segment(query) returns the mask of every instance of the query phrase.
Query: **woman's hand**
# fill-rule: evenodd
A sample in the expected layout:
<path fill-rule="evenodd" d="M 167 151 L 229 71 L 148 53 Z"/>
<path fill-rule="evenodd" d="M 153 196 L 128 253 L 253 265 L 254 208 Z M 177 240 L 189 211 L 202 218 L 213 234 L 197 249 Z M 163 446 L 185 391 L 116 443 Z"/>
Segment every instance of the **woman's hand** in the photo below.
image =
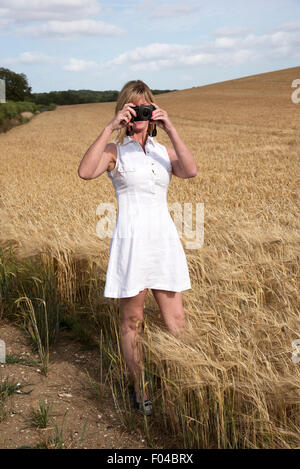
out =
<path fill-rule="evenodd" d="M 131 121 L 132 117 L 132 116 L 136 116 L 136 111 L 131 108 L 135 106 L 135 104 L 131 103 L 126 103 L 123 108 L 123 109 L 118 112 L 108 125 L 111 129 L 112 131 L 121 129 L 123 127 L 127 126 L 127 124 Z"/>
<path fill-rule="evenodd" d="M 156 108 L 153 112 L 152 115 L 150 123 L 151 122 L 157 124 L 157 126 L 167 132 L 173 128 L 173 125 L 170 120 L 166 111 L 157 106 L 157 104 L 151 102 L 152 105 Z"/>

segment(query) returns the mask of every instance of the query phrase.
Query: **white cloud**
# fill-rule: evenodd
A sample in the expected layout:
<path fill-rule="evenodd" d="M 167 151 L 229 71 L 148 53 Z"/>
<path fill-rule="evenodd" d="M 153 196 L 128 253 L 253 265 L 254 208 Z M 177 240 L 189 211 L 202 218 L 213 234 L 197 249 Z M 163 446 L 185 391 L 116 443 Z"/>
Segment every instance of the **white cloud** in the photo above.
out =
<path fill-rule="evenodd" d="M 215 58 L 213 54 L 199 53 L 193 53 L 195 54 L 187 55 L 188 56 L 182 55 L 179 59 L 179 64 L 182 65 L 193 66 L 211 63 L 215 62 Z"/>
<path fill-rule="evenodd" d="M 269 34 L 259 35 L 249 34 L 244 37 L 240 37 L 228 36 L 218 37 L 212 42 L 189 45 L 159 43 L 155 43 L 123 53 L 104 64 L 103 67 L 114 67 L 122 65 L 128 66 L 130 70 L 137 71 L 141 70 L 158 71 L 164 69 L 192 67 L 209 64 L 214 64 L 218 66 L 226 66 L 246 64 L 251 61 L 277 58 L 279 56 L 287 55 L 291 57 L 300 57 L 300 32 L 277 31 Z M 236 28 L 235 33 L 242 30 Z"/>
<path fill-rule="evenodd" d="M 190 67 L 209 64 L 232 63 L 241 62 L 243 56 L 249 60 L 251 56 L 251 51 L 240 51 L 240 53 L 228 51 L 227 45 L 226 55 L 222 49 L 220 52 L 218 44 L 202 45 L 187 45 L 154 43 L 144 47 L 140 47 L 130 51 L 126 52 L 103 64 L 103 68 L 107 68 L 125 65 L 133 71 L 157 71 L 163 69 Z"/>
<path fill-rule="evenodd" d="M 0 11 L 0 30 L 5 28 L 5 29 L 10 25 L 14 22 L 10 19 L 6 18 L 3 19 L 1 16 L 1 9 Z"/>
<path fill-rule="evenodd" d="M 240 43 L 240 40 L 229 37 L 221 37 L 216 39 L 215 44 L 216 47 L 219 48 L 231 49 L 236 46 Z"/>
<path fill-rule="evenodd" d="M 168 44 L 153 43 L 147 46 L 134 49 L 119 55 L 113 59 L 104 63 L 100 63 L 71 58 L 69 63 L 63 67 L 64 70 L 73 71 L 85 71 L 86 69 L 103 70 L 109 70 L 122 67 L 135 72 L 140 71 L 158 71 L 164 69 L 189 68 L 209 64 L 224 65 L 240 63 L 244 61 L 249 61 L 253 55 L 252 51 L 245 49 L 234 51 L 220 51 L 216 48 L 209 53 L 201 51 L 198 46 L 190 45 Z"/>
<path fill-rule="evenodd" d="M 168 4 L 162 4 L 159 2 L 155 2 L 152 0 L 144 0 L 137 4 L 137 9 L 146 10 L 151 14 L 148 16 L 150 20 L 151 19 L 168 18 L 181 16 L 190 14 L 195 13 L 201 7 L 193 5 L 188 2 L 182 2 L 174 4 L 173 2 Z"/>
<path fill-rule="evenodd" d="M 246 27 L 221 27 L 223 28 L 219 28 L 213 32 L 214 35 L 219 36 L 227 36 L 225 37 L 232 36 L 240 36 L 249 33 L 254 32 L 254 28 Z"/>
<path fill-rule="evenodd" d="M 300 29 L 299 32 L 294 33 L 294 32 L 279 31 L 274 33 L 258 36 L 250 35 L 246 37 L 246 38 L 242 40 L 242 44 L 247 47 L 258 47 L 262 48 L 271 49 L 283 46 L 288 47 L 292 47 L 297 45 L 300 41 Z"/>
<path fill-rule="evenodd" d="M 98 62 L 92 61 L 87 61 L 79 59 L 71 58 L 70 57 L 69 62 L 69 63 L 63 66 L 63 70 L 70 71 L 81 72 L 89 70 L 93 70 L 99 68 L 99 64 L 96 63 Z"/>
<path fill-rule="evenodd" d="M 156 43 L 152 43 L 147 46 L 143 47 L 139 47 L 128 52 L 121 54 L 107 63 L 108 66 L 113 65 L 118 65 L 127 64 L 148 62 L 152 60 L 157 61 L 163 59 L 175 59 L 178 55 L 183 53 L 188 52 L 191 46 L 172 44 Z"/>
<path fill-rule="evenodd" d="M 240 65 L 253 61 L 259 57 L 256 51 L 251 50 L 247 49 L 241 49 L 236 51 L 228 57 L 229 63 L 231 62 L 232 64 L 236 65 Z"/>
<path fill-rule="evenodd" d="M 81 36 L 117 36 L 125 33 L 122 29 L 114 25 L 92 19 L 89 18 L 98 14 L 101 8 L 97 0 L 0 0 L 0 28 L 3 21 L 3 26 L 12 25 L 18 25 L 15 30 L 19 35 L 46 36 L 57 37 L 63 39 L 75 39 Z"/>
<path fill-rule="evenodd" d="M 124 52 L 105 62 L 100 62 L 73 57 L 62 66 L 63 70 L 71 72 L 84 72 L 88 70 L 98 72 L 103 71 L 111 73 L 133 72 L 142 71 L 155 72 L 168 69 L 182 69 L 186 75 L 191 68 L 210 64 L 220 67 L 227 67 L 246 64 L 256 61 L 274 60 L 279 57 L 289 56 L 295 58 L 300 56 L 300 33 L 283 31 L 279 31 L 268 34 L 258 35 L 250 34 L 244 37 L 218 37 L 213 41 L 196 44 L 181 44 L 153 43 Z M 38 61 L 39 57 L 35 57 L 31 61 Z M 29 55 L 26 59 L 30 62 L 31 58 Z M 40 55 L 40 60 L 44 59 Z"/>
<path fill-rule="evenodd" d="M 88 20 L 82 19 L 84 20 L 70 21 L 50 21 L 44 24 L 33 26 L 29 26 L 17 29 L 17 33 L 34 36 L 54 36 L 71 39 L 84 35 L 85 36 L 118 36 L 124 33 L 124 31 L 116 26 L 102 22 L 103 21 Z"/>
<path fill-rule="evenodd" d="M 194 13 L 200 8 L 190 5 L 186 3 L 180 3 L 182 4 L 166 5 L 160 5 L 162 6 L 156 8 L 151 14 L 149 18 L 151 19 L 162 18 L 167 18 L 181 16 Z"/>
<path fill-rule="evenodd" d="M 283 31 L 281 30 L 288 31 L 299 31 L 300 29 L 300 21 L 296 22 L 290 22 L 284 23 L 278 26 L 275 30 L 278 30 Z"/>
<path fill-rule="evenodd" d="M 72 20 L 80 18 L 85 18 L 97 15 L 101 8 L 97 0 L 15 0 L 0 0 L 0 17 L 10 19 L 16 22 L 41 21 L 58 20 Z"/>
<path fill-rule="evenodd" d="M 52 57 L 42 53 L 33 51 L 34 52 L 25 52 L 21 53 L 18 57 L 4 59 L 0 61 L 4 64 L 18 64 L 18 63 L 30 65 L 49 64 L 58 63 L 62 61 L 56 58 L 57 57 Z"/>

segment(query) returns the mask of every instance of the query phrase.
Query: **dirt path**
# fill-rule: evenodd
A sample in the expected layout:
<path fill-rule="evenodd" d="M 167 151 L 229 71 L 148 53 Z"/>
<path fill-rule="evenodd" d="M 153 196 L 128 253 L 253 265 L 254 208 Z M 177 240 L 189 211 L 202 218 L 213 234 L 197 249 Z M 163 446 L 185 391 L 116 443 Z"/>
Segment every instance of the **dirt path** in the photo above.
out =
<path fill-rule="evenodd" d="M 45 429 L 36 428 L 32 424 L 31 411 L 39 409 L 39 401 L 47 399 L 48 404 L 53 403 L 53 419 L 61 431 L 64 415 L 67 409 L 63 434 L 64 448 L 84 448 L 88 449 L 111 448 L 125 449 L 136 448 L 149 448 L 146 444 L 146 439 L 139 430 L 134 433 L 129 433 L 122 426 L 111 397 L 109 386 L 105 388 L 103 398 L 97 396 L 93 391 L 86 370 L 93 377 L 93 371 L 99 364 L 99 354 L 94 350 L 81 350 L 80 344 L 70 340 L 70 333 L 62 332 L 59 341 L 50 354 L 51 365 L 47 378 L 42 374 L 37 366 L 29 366 L 21 364 L 0 364 L 0 384 L 7 376 L 9 381 L 17 382 L 29 386 L 22 387 L 20 393 L 15 393 L 8 399 L 6 407 L 8 413 L 6 417 L 0 424 L 0 448 L 17 448 L 21 446 L 35 446 L 45 441 L 50 441 L 56 433 L 53 425 Z M 6 342 L 6 354 L 13 354 L 21 357 L 38 359 L 38 355 L 33 353 L 29 340 L 21 329 L 3 320 L 0 326 L 0 338 Z M 81 436 L 86 422 L 87 422 L 83 440 L 80 442 Z M 31 390 L 29 394 L 21 393 Z"/>

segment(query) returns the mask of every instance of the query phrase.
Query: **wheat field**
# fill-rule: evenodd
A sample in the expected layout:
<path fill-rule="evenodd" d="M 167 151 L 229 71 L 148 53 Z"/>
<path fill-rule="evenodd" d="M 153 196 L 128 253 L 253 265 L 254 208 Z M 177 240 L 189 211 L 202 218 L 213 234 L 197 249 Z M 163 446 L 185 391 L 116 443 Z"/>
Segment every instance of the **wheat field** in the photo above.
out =
<path fill-rule="evenodd" d="M 149 363 L 156 367 L 161 377 L 161 394 L 165 405 L 164 427 L 174 433 L 182 433 L 185 447 L 218 448 L 300 448 L 300 362 L 292 361 L 293 341 L 300 338 L 300 302 L 299 298 L 300 246 L 299 196 L 300 106 L 291 101 L 291 82 L 300 76 L 300 67 L 296 67 L 169 93 L 155 97 L 157 104 L 167 111 L 172 121 L 197 160 L 198 176 L 188 179 L 172 178 L 168 193 L 168 203 L 204 203 L 204 245 L 199 249 L 185 249 L 193 288 L 182 294 L 187 321 L 185 336 L 181 340 L 171 336 L 164 330 L 153 296 L 149 293 L 146 300 L 145 330 L 141 340 Z M 41 113 L 25 125 L 19 126 L 0 136 L 0 173 L 1 195 L 0 203 L 1 245 L 13 243 L 18 257 L 23 258 L 42 254 L 58 261 L 58 280 L 62 298 L 73 304 L 88 263 L 93 263 L 97 275 L 93 298 L 93 305 L 109 304 L 117 321 L 119 301 L 102 298 L 108 259 L 109 238 L 102 240 L 96 235 L 97 207 L 102 201 L 116 204 L 113 186 L 106 174 L 94 180 L 85 181 L 78 178 L 77 169 L 83 155 L 113 116 L 115 103 L 97 103 L 57 107 L 55 111 Z M 157 141 L 170 146 L 167 135 L 158 129 Z"/>

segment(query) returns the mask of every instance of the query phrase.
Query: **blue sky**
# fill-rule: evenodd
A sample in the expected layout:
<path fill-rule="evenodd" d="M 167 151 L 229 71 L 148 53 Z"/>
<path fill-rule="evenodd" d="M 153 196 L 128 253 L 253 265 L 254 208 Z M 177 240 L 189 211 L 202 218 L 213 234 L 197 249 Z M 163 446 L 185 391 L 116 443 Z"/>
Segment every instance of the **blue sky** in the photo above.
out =
<path fill-rule="evenodd" d="M 142 79 L 152 88 L 167 89 L 182 89 L 300 65 L 300 0 L 177 0 L 0 0 L 0 66 L 26 75 L 33 92 L 74 89 L 87 89 L 98 90 L 113 89 L 120 90 L 124 83 L 133 79 Z"/>

